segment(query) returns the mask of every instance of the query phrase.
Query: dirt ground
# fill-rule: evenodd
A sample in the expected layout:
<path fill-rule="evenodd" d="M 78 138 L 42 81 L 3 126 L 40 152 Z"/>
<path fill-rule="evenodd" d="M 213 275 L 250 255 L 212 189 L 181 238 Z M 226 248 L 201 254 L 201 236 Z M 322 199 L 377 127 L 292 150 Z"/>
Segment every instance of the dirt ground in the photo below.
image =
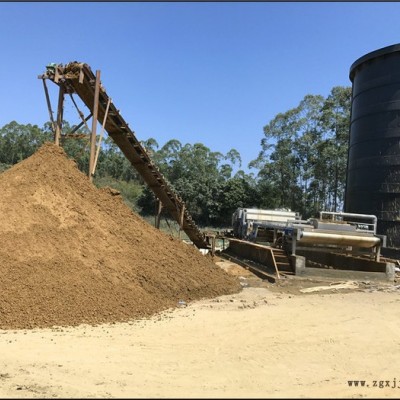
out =
<path fill-rule="evenodd" d="M 235 398 L 315 398 L 400 397 L 400 342 L 398 338 L 400 314 L 399 288 L 395 285 L 360 282 L 348 282 L 343 286 L 343 282 L 320 282 L 292 277 L 275 284 L 260 280 L 245 269 L 226 261 L 218 261 L 219 266 L 240 279 L 243 289 L 240 293 L 185 304 L 147 319 L 95 326 L 81 325 L 77 327 L 15 330 L 0 330 L 0 397 L 5 398 Z M 349 381 L 365 381 L 364 387 L 359 386 L 349 385 Z"/>

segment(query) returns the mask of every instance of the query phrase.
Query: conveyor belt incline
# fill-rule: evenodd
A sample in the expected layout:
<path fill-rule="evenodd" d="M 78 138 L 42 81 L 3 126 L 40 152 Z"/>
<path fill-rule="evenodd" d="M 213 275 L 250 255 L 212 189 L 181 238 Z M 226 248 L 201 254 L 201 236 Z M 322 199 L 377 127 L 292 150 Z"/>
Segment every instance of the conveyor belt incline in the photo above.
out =
<path fill-rule="evenodd" d="M 195 224 L 191 216 L 187 210 L 182 199 L 175 193 L 151 159 L 146 151 L 112 102 L 110 102 L 107 118 L 104 125 L 104 129 L 113 140 L 154 193 L 156 197 L 160 200 L 163 206 L 178 223 L 180 223 L 183 209 L 183 224 L 182 228 L 194 244 L 199 248 L 210 248 L 204 235 Z M 88 108 L 89 110 L 93 110 L 96 78 L 88 64 L 73 62 L 64 66 L 58 65 L 53 69 L 48 69 L 43 78 L 52 80 L 56 84 L 62 83 L 68 92 L 77 94 Z M 98 122 L 103 123 L 105 113 L 109 98 L 103 86 L 100 85 L 98 113 Z"/>

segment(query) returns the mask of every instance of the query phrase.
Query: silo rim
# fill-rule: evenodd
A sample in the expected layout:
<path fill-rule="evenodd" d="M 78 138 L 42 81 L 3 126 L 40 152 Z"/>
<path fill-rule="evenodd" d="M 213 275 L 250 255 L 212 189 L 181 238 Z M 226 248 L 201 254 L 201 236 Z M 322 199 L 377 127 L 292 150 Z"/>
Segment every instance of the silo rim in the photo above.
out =
<path fill-rule="evenodd" d="M 400 44 L 395 44 L 393 45 L 387 46 L 371 52 L 366 54 L 358 59 L 351 65 L 350 70 L 349 77 L 352 82 L 355 74 L 355 69 L 361 65 L 362 64 L 375 58 L 376 58 L 392 53 L 396 52 L 400 52 Z"/>

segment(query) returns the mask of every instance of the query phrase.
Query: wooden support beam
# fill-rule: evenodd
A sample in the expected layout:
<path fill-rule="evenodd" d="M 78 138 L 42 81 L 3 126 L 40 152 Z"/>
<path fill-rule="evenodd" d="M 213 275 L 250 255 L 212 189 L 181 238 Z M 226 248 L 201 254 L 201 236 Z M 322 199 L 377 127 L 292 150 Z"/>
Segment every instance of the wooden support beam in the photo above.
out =
<path fill-rule="evenodd" d="M 216 245 L 216 235 L 212 234 L 208 234 L 207 233 L 206 238 L 208 238 L 208 242 L 212 241 L 211 242 L 210 247 L 211 245 L 211 255 L 213 256 L 215 255 Z"/>
<path fill-rule="evenodd" d="M 56 124 L 54 120 L 53 111 L 51 105 L 50 99 L 47 86 L 46 83 L 44 76 L 42 79 L 45 93 L 46 101 L 49 113 L 53 134 L 55 135 L 56 129 Z"/>
<path fill-rule="evenodd" d="M 101 144 L 105 129 L 105 125 L 108 115 L 109 107 L 111 103 L 111 99 L 109 97 L 107 104 L 106 109 L 103 120 L 102 128 L 99 139 L 95 156 L 94 164 L 93 168 L 92 175 L 94 175 L 101 147 Z"/>
<path fill-rule="evenodd" d="M 57 146 L 61 145 L 60 144 L 60 140 L 62 129 L 63 115 L 64 97 L 64 93 L 65 93 L 63 85 L 59 85 L 59 95 L 58 100 L 57 117 L 56 130 L 55 128 L 54 141 Z"/>
<path fill-rule="evenodd" d="M 82 84 L 84 79 L 84 75 L 82 67 L 80 68 L 79 79 L 79 83 Z"/>
<path fill-rule="evenodd" d="M 93 172 L 95 160 L 96 144 L 96 131 L 97 127 L 98 109 L 99 100 L 100 80 L 100 72 L 98 69 L 96 72 L 95 88 L 93 108 L 92 115 L 93 113 L 92 128 L 90 139 L 90 150 L 89 169 L 88 173 L 90 181 L 94 180 L 93 179 Z"/>
<path fill-rule="evenodd" d="M 85 122 L 87 122 L 92 116 L 91 112 L 84 120 L 85 121 L 83 121 L 76 126 L 75 127 L 74 129 L 70 131 L 67 135 L 71 135 L 75 133 L 78 130 L 85 124 L 86 126 Z"/>
<path fill-rule="evenodd" d="M 238 264 L 246 269 L 250 270 L 253 273 L 262 279 L 267 279 L 269 282 L 274 283 L 276 282 L 276 276 L 270 274 L 262 269 L 262 267 L 253 262 L 249 260 L 245 260 L 235 255 L 233 255 L 227 252 L 223 252 L 219 254 L 220 257 Z"/>
<path fill-rule="evenodd" d="M 278 279 L 280 279 L 280 276 L 278 268 L 276 262 L 273 250 L 274 249 L 270 248 L 270 251 L 274 267 L 276 272 L 277 278 Z"/>
<path fill-rule="evenodd" d="M 163 206 L 161 201 L 158 198 L 157 201 L 157 213 L 155 219 L 155 227 L 158 229 L 160 229 L 160 224 L 161 214 Z"/>
<path fill-rule="evenodd" d="M 89 132 L 91 131 L 87 124 L 87 121 L 92 117 L 92 113 L 90 113 L 85 119 L 83 112 L 79 109 L 77 104 L 76 103 L 72 94 L 73 93 L 69 93 L 69 95 L 82 121 L 78 129 L 84 124 Z"/>
<path fill-rule="evenodd" d="M 183 203 L 182 206 L 179 219 L 179 240 L 181 237 L 181 232 L 183 229 L 184 218 L 185 206 Z"/>

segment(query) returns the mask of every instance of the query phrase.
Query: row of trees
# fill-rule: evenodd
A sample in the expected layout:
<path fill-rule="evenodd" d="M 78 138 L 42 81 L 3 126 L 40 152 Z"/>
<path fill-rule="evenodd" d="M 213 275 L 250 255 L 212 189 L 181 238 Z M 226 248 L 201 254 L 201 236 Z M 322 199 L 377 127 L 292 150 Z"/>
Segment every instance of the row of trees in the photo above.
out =
<path fill-rule="evenodd" d="M 327 98 L 316 95 L 306 95 L 297 107 L 279 114 L 264 127 L 264 137 L 261 142 L 261 150 L 257 158 L 250 163 L 249 169 L 256 172 L 245 173 L 241 168 L 241 157 L 238 150 L 232 149 L 225 154 L 213 151 L 202 143 L 185 144 L 173 139 L 161 146 L 152 138 L 142 142 L 157 166 L 171 185 L 184 200 L 195 221 L 200 225 L 229 226 L 232 213 L 237 207 L 288 208 L 301 213 L 304 219 L 321 210 L 339 210 L 343 203 L 347 154 L 351 89 L 346 87 L 334 87 Z M 108 137 L 104 142 L 96 170 L 95 183 L 99 186 L 110 186 L 120 190 L 129 206 L 144 215 L 154 214 L 155 208 L 154 196 L 131 165 Z M 54 139 L 49 122 L 42 129 L 35 125 L 21 125 L 14 121 L 0 128 L 0 171 L 5 169 L 33 154 L 43 142 Z M 87 136 L 79 139 L 65 139 L 63 146 L 68 156 L 75 159 L 79 168 L 84 172 L 88 171 L 89 153 Z M 64 122 L 64 134 L 72 130 L 68 122 Z"/>
<path fill-rule="evenodd" d="M 264 127 L 264 137 L 261 142 L 261 150 L 257 159 L 251 162 L 250 166 L 259 170 L 258 174 L 257 185 L 262 198 L 261 207 L 279 207 L 284 206 L 300 212 L 305 218 L 315 215 L 319 210 L 338 211 L 343 208 L 348 151 L 349 129 L 351 102 L 351 87 L 334 87 L 327 98 L 317 95 L 306 95 L 297 107 L 279 114 Z"/>
<path fill-rule="evenodd" d="M 202 225 L 230 225 L 232 213 L 237 207 L 258 206 L 257 198 L 256 183 L 253 175 L 247 174 L 240 170 L 233 175 L 233 169 L 241 167 L 241 158 L 238 150 L 232 149 L 225 155 L 219 152 L 213 152 L 203 144 L 199 143 L 182 145 L 178 140 L 170 140 L 158 150 L 156 143 L 151 151 L 156 164 L 167 179 L 184 200 L 195 221 Z M 143 213 L 153 213 L 155 207 L 152 194 L 146 186 L 138 202 Z"/>

